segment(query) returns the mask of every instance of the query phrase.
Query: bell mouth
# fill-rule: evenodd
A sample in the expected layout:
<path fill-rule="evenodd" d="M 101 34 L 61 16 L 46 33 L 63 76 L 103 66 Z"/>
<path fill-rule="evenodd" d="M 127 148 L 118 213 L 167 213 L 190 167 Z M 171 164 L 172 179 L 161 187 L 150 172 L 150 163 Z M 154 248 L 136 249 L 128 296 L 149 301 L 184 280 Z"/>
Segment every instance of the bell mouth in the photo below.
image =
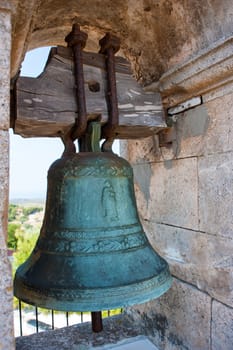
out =
<path fill-rule="evenodd" d="M 172 281 L 168 266 L 165 266 L 164 270 L 159 275 L 144 281 L 132 283 L 125 286 L 102 288 L 88 289 L 90 288 L 80 289 L 65 289 L 51 288 L 47 289 L 30 287 L 21 279 L 16 277 L 14 288 L 15 296 L 27 303 L 38 307 L 63 311 L 78 311 L 82 312 L 114 309 L 121 308 L 144 303 L 159 297 L 166 292 L 171 287 Z"/>

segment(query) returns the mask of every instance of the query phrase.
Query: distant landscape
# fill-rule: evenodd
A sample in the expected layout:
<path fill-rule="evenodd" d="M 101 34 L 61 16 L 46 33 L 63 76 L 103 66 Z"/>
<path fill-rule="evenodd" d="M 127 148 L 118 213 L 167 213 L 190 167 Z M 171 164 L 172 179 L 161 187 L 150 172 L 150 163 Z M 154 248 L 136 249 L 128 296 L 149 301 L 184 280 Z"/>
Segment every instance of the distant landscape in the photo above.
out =
<path fill-rule="evenodd" d="M 11 198 L 10 200 L 10 204 L 20 205 L 25 206 L 44 206 L 45 204 L 45 198 Z"/>
<path fill-rule="evenodd" d="M 7 242 L 9 255 L 12 256 L 13 275 L 14 274 L 18 266 L 24 262 L 31 252 L 35 244 L 39 234 L 43 219 L 44 211 L 44 201 L 41 199 L 18 199 L 10 201 L 8 213 L 8 240 Z"/>

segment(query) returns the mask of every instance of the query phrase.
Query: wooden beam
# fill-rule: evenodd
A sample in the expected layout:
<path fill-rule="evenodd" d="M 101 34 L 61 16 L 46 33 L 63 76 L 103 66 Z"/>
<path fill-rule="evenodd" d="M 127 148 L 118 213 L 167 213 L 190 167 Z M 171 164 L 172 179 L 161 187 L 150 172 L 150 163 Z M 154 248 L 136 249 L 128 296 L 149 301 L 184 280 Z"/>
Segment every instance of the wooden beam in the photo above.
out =
<path fill-rule="evenodd" d="M 38 78 L 20 77 L 17 82 L 15 94 L 16 98 L 15 109 L 16 115 L 12 124 L 15 133 L 25 137 L 55 137 L 65 133 L 73 126 L 77 117 L 77 107 L 75 95 L 75 85 L 73 71 L 73 63 L 72 52 L 69 48 L 61 47 L 51 48 L 50 54 L 44 71 Z M 116 57 L 116 74 L 118 97 L 119 119 L 119 126 L 117 130 L 120 139 L 148 137 L 166 127 L 161 99 L 159 93 L 145 92 L 133 77 L 129 63 L 124 59 L 120 57 Z M 88 118 L 90 120 L 100 118 L 102 124 L 106 123 L 108 119 L 107 105 L 106 100 L 107 91 L 106 82 L 105 58 L 102 54 L 83 52 L 85 88 Z"/>

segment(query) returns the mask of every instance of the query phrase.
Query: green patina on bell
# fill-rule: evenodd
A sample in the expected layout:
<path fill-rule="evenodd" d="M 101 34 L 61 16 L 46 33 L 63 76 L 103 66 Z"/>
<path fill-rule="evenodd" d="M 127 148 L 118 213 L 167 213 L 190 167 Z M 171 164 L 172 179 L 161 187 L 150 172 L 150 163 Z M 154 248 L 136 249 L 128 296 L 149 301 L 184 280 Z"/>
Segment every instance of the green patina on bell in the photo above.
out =
<path fill-rule="evenodd" d="M 79 152 L 59 159 L 53 163 L 48 172 L 48 186 L 45 215 L 39 238 L 34 249 L 28 259 L 17 270 L 14 282 L 14 292 L 17 297 L 27 303 L 50 309 L 69 311 L 94 311 L 117 308 L 145 302 L 158 297 L 168 290 L 171 285 L 171 278 L 167 262 L 156 253 L 149 243 L 144 232 L 138 216 L 133 185 L 133 170 L 127 161 L 110 152 Z"/>

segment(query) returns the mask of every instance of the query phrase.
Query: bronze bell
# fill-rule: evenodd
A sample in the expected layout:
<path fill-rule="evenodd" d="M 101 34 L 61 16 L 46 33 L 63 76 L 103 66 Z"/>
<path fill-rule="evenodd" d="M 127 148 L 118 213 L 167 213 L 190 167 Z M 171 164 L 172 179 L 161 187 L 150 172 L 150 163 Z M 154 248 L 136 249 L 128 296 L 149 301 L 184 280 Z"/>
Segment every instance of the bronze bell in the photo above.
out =
<path fill-rule="evenodd" d="M 17 297 L 27 303 L 50 309 L 69 311 L 94 311 L 117 308 L 142 303 L 159 296 L 166 292 L 171 285 L 171 278 L 167 262 L 156 253 L 151 246 L 144 232 L 138 216 L 135 199 L 132 168 L 127 161 L 110 152 L 79 152 L 64 156 L 53 163 L 48 172 L 48 186 L 45 215 L 39 238 L 34 249 L 28 259 L 17 269 L 14 282 L 14 292 Z"/>

